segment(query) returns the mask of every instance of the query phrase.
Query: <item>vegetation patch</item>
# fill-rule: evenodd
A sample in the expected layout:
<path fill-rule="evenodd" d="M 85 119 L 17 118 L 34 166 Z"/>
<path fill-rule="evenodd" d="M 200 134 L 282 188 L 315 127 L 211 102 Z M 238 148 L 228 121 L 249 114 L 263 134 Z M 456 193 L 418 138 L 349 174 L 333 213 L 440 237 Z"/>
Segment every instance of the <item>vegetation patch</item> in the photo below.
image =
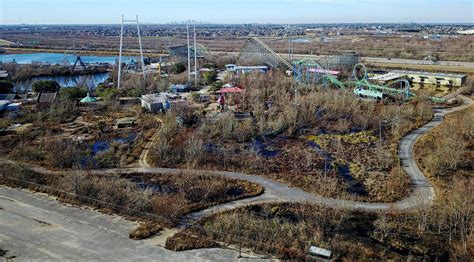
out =
<path fill-rule="evenodd" d="M 248 118 L 239 118 L 229 111 L 212 117 L 202 117 L 191 108 L 177 112 L 169 112 L 164 118 L 164 128 L 150 151 L 150 160 L 157 166 L 175 168 L 188 168 L 222 170 L 232 171 L 263 175 L 309 192 L 329 197 L 375 202 L 391 202 L 401 199 L 410 192 L 410 179 L 399 167 L 397 148 L 399 139 L 409 131 L 422 125 L 431 119 L 432 113 L 430 104 L 422 99 L 399 105 L 376 103 L 359 99 L 347 90 L 313 89 L 301 89 L 296 97 L 288 79 L 274 72 L 265 75 L 256 75 L 244 76 L 237 80 L 247 90 L 240 99 L 239 110 L 246 112 L 252 112 Z M 187 118 L 192 114 L 196 120 L 189 124 L 181 125 L 176 123 L 175 119 L 183 115 Z M 351 188 L 354 181 L 365 188 L 366 194 L 355 194 Z"/>
<path fill-rule="evenodd" d="M 43 192 L 57 197 L 63 201 L 79 205 L 86 205 L 107 213 L 115 213 L 137 221 L 147 222 L 134 232 L 131 237 L 140 238 L 159 231 L 159 227 L 172 227 L 179 223 L 182 217 L 190 213 L 215 205 L 243 198 L 261 194 L 263 190 L 260 186 L 248 182 L 209 175 L 203 175 L 195 176 L 186 174 L 166 175 L 157 174 L 103 175 L 86 174 L 77 172 L 67 173 L 56 173 L 44 174 L 32 171 L 27 167 L 2 163 L 0 173 L 0 184 L 18 188 L 27 188 L 31 190 Z"/>
<path fill-rule="evenodd" d="M 310 246 L 321 247 L 333 251 L 333 259 L 337 261 L 345 261 L 390 260 L 399 261 L 411 259 L 445 260 L 449 259 L 462 260 L 467 259 L 473 253 L 466 253 L 456 247 L 462 239 L 461 230 L 449 231 L 447 221 L 439 221 L 436 214 L 455 214 L 464 208 L 452 206 L 450 201 L 443 203 L 439 202 L 432 209 L 403 214 L 386 214 L 364 213 L 339 209 L 333 209 L 317 205 L 297 204 L 268 204 L 251 206 L 215 215 L 204 220 L 198 225 L 187 230 L 183 235 L 197 235 L 203 238 L 210 238 L 224 245 L 238 245 L 242 240 L 242 246 L 259 253 L 267 253 L 276 255 L 281 259 L 286 259 L 302 261 L 311 261 L 307 254 Z M 185 250 L 194 248 L 195 243 L 187 241 Z M 465 185 L 458 193 L 466 192 L 467 188 Z M 439 209 L 447 203 L 450 208 Z M 454 232 L 450 241 L 447 236 Z"/>

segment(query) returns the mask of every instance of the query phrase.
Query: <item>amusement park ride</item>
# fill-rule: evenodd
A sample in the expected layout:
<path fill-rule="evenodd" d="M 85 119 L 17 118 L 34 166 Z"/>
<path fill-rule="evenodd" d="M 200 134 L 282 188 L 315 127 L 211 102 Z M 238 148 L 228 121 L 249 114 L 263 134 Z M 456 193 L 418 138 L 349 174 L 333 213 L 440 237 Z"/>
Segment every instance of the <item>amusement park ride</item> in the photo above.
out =
<path fill-rule="evenodd" d="M 416 96 L 411 92 L 409 80 L 401 79 L 391 82 L 384 86 L 375 84 L 368 81 L 368 76 L 366 67 L 361 63 L 357 63 L 354 67 L 350 78 L 346 81 L 340 81 L 337 77 L 340 73 L 339 71 L 327 70 L 313 60 L 304 59 L 294 63 L 293 75 L 296 82 L 305 85 L 312 85 L 321 84 L 325 87 L 331 87 L 343 89 L 352 89 L 354 93 L 358 96 L 372 99 L 381 100 L 388 98 L 405 101 Z"/>
<path fill-rule="evenodd" d="M 369 81 L 367 69 L 362 63 L 359 63 L 359 57 L 354 53 L 350 53 L 333 56 L 330 56 L 320 61 L 309 59 L 304 59 L 290 62 L 285 59 L 274 51 L 260 40 L 254 37 L 248 40 L 239 57 L 238 61 L 243 62 L 251 62 L 261 64 L 265 64 L 273 68 L 281 68 L 287 70 L 292 73 L 295 82 L 302 87 L 317 86 L 330 87 L 342 89 L 351 89 L 356 96 L 372 99 L 379 100 L 391 99 L 397 101 L 407 101 L 417 97 L 411 90 L 410 82 L 406 79 L 397 79 L 382 85 L 373 83 Z M 352 72 L 348 80 L 344 81 L 338 78 L 341 74 L 340 70 Z M 445 102 L 445 100 L 437 97 L 430 97 L 429 99 L 434 102 L 439 103 Z"/>

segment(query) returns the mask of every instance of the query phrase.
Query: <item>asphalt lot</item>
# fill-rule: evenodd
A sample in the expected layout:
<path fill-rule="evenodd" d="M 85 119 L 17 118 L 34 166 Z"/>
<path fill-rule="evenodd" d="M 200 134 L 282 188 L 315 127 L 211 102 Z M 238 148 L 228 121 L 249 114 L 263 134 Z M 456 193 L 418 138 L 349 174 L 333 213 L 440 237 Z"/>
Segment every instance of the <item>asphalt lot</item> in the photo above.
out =
<path fill-rule="evenodd" d="M 0 186 L 0 248 L 8 251 L 6 257 L 14 257 L 14 261 L 113 261 L 117 260 L 134 261 L 237 261 L 237 252 L 225 249 L 205 249 L 180 252 L 173 252 L 154 244 L 152 240 L 135 241 L 128 238 L 128 234 L 138 224 L 126 220 L 120 217 L 107 215 L 88 209 L 65 205 L 45 195 Z M 244 257 L 238 261 L 258 261 L 259 259 Z"/>

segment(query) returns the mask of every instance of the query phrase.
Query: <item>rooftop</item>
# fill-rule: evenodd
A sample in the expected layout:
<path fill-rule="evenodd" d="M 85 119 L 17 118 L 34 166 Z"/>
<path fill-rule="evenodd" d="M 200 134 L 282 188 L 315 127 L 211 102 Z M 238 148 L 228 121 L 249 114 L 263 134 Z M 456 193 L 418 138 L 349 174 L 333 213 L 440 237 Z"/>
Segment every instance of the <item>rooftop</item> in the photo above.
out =
<path fill-rule="evenodd" d="M 395 73 L 405 75 L 420 75 L 424 76 L 441 77 L 459 78 L 463 78 L 467 76 L 465 75 L 459 74 L 441 73 L 436 73 L 420 71 L 416 71 L 399 70 L 395 70 L 390 72 L 391 73 Z"/>
<path fill-rule="evenodd" d="M 403 77 L 406 75 L 402 74 L 393 72 L 391 72 L 386 74 L 375 76 L 370 78 L 370 80 L 379 81 L 384 81 L 382 82 L 398 79 Z"/>
<path fill-rule="evenodd" d="M 171 99 L 171 100 L 180 98 L 180 96 L 169 92 L 160 92 L 162 93 L 157 93 L 145 95 L 142 95 L 141 100 L 142 100 L 148 103 L 163 103 Z"/>
<path fill-rule="evenodd" d="M 37 98 L 37 102 L 40 103 L 51 103 L 55 101 L 57 94 L 58 93 L 39 93 L 39 94 Z"/>

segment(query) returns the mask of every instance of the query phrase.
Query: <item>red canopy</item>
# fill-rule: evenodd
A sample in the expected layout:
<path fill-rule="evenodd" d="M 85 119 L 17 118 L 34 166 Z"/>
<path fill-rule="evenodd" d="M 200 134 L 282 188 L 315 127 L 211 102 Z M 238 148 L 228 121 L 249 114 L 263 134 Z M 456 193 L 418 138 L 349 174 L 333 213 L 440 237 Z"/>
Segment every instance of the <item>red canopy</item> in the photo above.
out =
<path fill-rule="evenodd" d="M 226 87 L 228 88 L 223 88 L 218 91 L 218 93 L 240 93 L 244 91 L 244 90 L 241 89 L 237 87 Z"/>

